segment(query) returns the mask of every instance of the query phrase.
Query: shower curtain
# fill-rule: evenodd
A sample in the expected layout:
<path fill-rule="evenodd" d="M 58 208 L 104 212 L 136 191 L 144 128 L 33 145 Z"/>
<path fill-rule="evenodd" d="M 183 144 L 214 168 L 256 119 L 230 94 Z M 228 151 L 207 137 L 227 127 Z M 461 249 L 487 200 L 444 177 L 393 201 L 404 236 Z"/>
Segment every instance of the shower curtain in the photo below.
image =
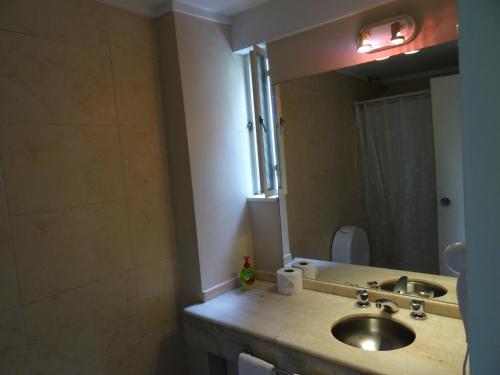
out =
<path fill-rule="evenodd" d="M 356 103 L 355 112 L 358 137 L 358 154 L 361 177 L 361 192 L 370 244 L 371 265 L 381 267 L 439 274 L 435 168 L 433 130 L 430 94 L 426 92 L 392 97 L 384 99 Z"/>

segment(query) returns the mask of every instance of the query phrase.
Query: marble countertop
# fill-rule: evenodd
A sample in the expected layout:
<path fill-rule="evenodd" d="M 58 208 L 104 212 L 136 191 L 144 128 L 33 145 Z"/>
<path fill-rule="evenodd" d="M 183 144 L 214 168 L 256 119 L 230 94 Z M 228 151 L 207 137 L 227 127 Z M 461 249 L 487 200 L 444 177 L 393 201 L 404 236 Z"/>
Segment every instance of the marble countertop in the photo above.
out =
<path fill-rule="evenodd" d="M 346 285 L 356 284 L 362 288 L 367 288 L 367 281 L 377 281 L 380 283 L 390 280 L 396 280 L 405 275 L 412 279 L 426 281 L 434 283 L 443 287 L 447 290 L 446 294 L 440 297 L 433 298 L 433 300 L 457 304 L 456 287 L 457 278 L 453 277 L 400 270 L 357 265 L 333 262 L 307 258 L 295 257 L 292 262 L 301 261 L 307 261 L 315 265 L 318 270 L 318 274 L 316 280 L 336 283 Z"/>
<path fill-rule="evenodd" d="M 369 374 L 403 375 L 418 374 L 461 374 L 463 361 L 466 349 L 464 329 L 461 320 L 429 314 L 426 321 L 416 321 L 410 318 L 409 310 L 401 309 L 391 317 L 412 328 L 416 334 L 416 339 L 410 346 L 393 351 L 377 352 L 366 351 L 348 346 L 335 339 L 331 333 L 331 327 L 338 321 L 353 315 L 375 315 L 384 314 L 372 304 L 369 308 L 361 309 L 354 306 L 354 299 L 307 290 L 292 296 L 284 296 L 277 293 L 275 284 L 257 280 L 255 287 L 251 291 L 232 290 L 210 301 L 185 308 L 185 313 L 198 318 L 311 355 L 315 357 Z"/>

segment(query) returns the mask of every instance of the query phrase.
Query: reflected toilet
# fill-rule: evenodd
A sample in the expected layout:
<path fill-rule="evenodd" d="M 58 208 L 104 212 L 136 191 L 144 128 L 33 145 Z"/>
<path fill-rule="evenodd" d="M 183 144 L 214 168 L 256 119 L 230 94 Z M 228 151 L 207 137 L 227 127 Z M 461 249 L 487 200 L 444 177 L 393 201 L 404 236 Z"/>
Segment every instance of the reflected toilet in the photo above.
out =
<path fill-rule="evenodd" d="M 357 226 L 347 225 L 343 225 L 335 234 L 331 248 L 331 259 L 333 262 L 346 263 L 360 265 L 369 265 L 370 259 L 368 238 L 365 230 Z"/>

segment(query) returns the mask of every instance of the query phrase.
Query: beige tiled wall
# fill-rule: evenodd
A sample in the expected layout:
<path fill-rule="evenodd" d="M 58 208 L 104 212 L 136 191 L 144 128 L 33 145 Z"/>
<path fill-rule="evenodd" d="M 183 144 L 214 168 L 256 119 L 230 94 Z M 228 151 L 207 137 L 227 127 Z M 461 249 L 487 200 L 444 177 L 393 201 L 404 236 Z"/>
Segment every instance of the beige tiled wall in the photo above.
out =
<path fill-rule="evenodd" d="M 153 20 L 103 5 L 93 0 L 7 0 L 0 3 L 0 185 L 0 374 L 153 374 L 171 353 L 163 352 L 176 330 L 175 287 L 177 264 L 168 177 L 157 49 Z"/>

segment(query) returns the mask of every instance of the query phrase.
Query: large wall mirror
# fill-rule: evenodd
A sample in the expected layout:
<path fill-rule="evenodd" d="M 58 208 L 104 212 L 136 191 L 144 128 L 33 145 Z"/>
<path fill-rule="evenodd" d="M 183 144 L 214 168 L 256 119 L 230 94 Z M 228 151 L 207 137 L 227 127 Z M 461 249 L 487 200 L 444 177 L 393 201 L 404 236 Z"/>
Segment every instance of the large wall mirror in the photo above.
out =
<path fill-rule="evenodd" d="M 287 186 L 287 211 L 290 249 L 296 262 L 313 264 L 315 271 L 308 276 L 321 280 L 363 287 L 374 287 L 389 291 L 454 303 L 456 279 L 446 265 L 443 254 L 445 247 L 450 243 L 464 239 L 464 221 L 459 79 L 457 42 L 450 42 L 417 51 L 292 81 L 277 85 L 285 128 L 285 151 Z"/>

